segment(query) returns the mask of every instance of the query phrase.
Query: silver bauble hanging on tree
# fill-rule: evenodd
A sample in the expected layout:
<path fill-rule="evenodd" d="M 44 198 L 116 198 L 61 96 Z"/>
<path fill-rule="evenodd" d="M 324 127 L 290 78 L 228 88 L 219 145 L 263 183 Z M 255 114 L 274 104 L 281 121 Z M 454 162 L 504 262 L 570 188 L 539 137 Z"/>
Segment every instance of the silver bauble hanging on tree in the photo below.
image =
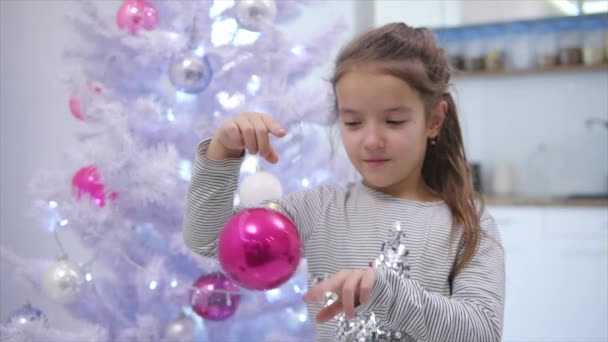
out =
<path fill-rule="evenodd" d="M 75 302 L 79 299 L 82 292 L 84 281 L 84 276 L 80 266 L 64 257 L 59 257 L 55 263 L 45 273 L 42 283 L 42 287 L 45 294 L 54 301 L 63 304 L 70 304 Z"/>
<path fill-rule="evenodd" d="M 195 329 L 193 321 L 182 313 L 177 319 L 173 321 L 168 324 L 165 330 L 165 342 L 188 342 L 193 340 Z"/>
<path fill-rule="evenodd" d="M 25 327 L 33 325 L 38 324 L 45 328 L 49 326 L 47 317 L 45 313 L 41 310 L 35 307 L 31 306 L 29 302 L 18 309 L 10 313 L 5 321 L 4 325 L 9 328 L 16 327 Z"/>
<path fill-rule="evenodd" d="M 235 5 L 236 18 L 241 28 L 248 30 L 257 32 L 261 31 L 266 27 L 272 24 L 277 14 L 277 8 L 275 0 L 236 0 Z"/>
<path fill-rule="evenodd" d="M 192 94 L 198 93 L 204 90 L 209 84 L 213 76 L 212 68 L 207 55 L 198 52 L 198 50 L 190 50 L 179 53 L 172 58 L 169 68 L 169 78 L 174 87 L 180 91 Z"/>

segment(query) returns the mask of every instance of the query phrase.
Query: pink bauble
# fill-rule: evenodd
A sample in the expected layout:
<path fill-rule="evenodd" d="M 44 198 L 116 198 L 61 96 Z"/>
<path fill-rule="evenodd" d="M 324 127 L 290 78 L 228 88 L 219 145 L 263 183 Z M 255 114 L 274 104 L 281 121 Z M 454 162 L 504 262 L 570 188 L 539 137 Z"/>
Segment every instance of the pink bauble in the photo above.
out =
<path fill-rule="evenodd" d="M 84 120 L 84 116 L 83 113 L 80 99 L 77 94 L 73 94 L 70 98 L 69 103 L 69 107 L 71 112 L 74 117 L 80 120 Z"/>
<path fill-rule="evenodd" d="M 83 102 L 80 95 L 84 95 L 85 103 L 87 102 L 86 100 L 90 94 L 83 94 L 75 91 L 71 96 L 69 100 L 69 107 L 71 112 L 74 117 L 82 121 L 86 120 L 85 119 L 85 111 L 83 106 Z M 101 86 L 89 80 L 90 81 L 86 81 L 86 86 L 89 91 L 96 94 L 101 94 L 103 90 Z"/>
<path fill-rule="evenodd" d="M 240 299 L 239 291 L 238 287 L 221 273 L 212 273 L 204 275 L 197 279 L 193 286 L 190 296 L 190 301 L 193 311 L 203 318 L 209 320 L 219 321 L 227 319 L 234 314 L 238 307 Z"/>
<path fill-rule="evenodd" d="M 157 27 L 159 19 L 157 11 L 152 4 L 145 0 L 126 0 L 120 7 L 117 12 L 116 17 L 117 24 L 119 28 L 128 30 L 130 34 L 135 35 L 139 29 L 143 28 L 147 30 L 152 30 Z"/>
<path fill-rule="evenodd" d="M 279 212 L 265 208 L 253 208 L 244 210 L 236 214 L 229 219 L 219 237 L 218 246 L 218 258 L 221 265 L 228 277 L 241 287 L 253 290 L 265 290 L 278 287 L 290 279 L 295 272 L 302 256 L 302 245 L 298 231 L 294 223 L 288 218 Z"/>
<path fill-rule="evenodd" d="M 97 169 L 94 165 L 83 167 L 83 168 L 76 172 L 72 179 L 72 188 L 74 196 L 79 200 L 84 194 L 88 194 L 97 205 L 101 207 L 105 206 L 106 198 L 112 199 L 112 200 L 117 198 L 118 194 L 114 192 L 106 195 L 105 187 L 101 182 L 101 178 Z"/>

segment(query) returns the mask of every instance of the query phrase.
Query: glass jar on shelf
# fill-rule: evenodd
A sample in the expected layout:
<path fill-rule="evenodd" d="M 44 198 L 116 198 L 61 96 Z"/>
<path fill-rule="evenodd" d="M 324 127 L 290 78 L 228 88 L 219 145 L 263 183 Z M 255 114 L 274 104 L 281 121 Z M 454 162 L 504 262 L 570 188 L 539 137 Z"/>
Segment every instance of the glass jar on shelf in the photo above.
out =
<path fill-rule="evenodd" d="M 488 25 L 482 28 L 482 33 L 484 42 L 485 54 L 484 52 L 486 70 L 491 71 L 503 71 L 505 68 L 505 36 L 506 30 L 504 25 L 497 24 L 495 25 Z"/>
<path fill-rule="evenodd" d="M 605 63 L 608 63 L 608 16 L 603 16 L 602 24 L 604 35 L 604 59 Z"/>
<path fill-rule="evenodd" d="M 559 63 L 558 54 L 557 30 L 553 22 L 549 21 L 542 21 L 533 25 L 533 33 L 534 55 L 536 59 L 536 66 L 539 68 L 549 68 L 554 67 Z"/>
<path fill-rule="evenodd" d="M 583 61 L 585 65 L 596 65 L 604 62 L 604 24 L 601 17 L 589 17 L 584 19 L 581 24 L 583 40 Z"/>
<path fill-rule="evenodd" d="M 511 25 L 509 31 L 509 43 L 507 47 L 507 57 L 508 61 L 507 66 L 509 70 L 528 70 L 534 68 L 531 35 L 531 24 L 527 22 L 516 22 Z"/>
<path fill-rule="evenodd" d="M 475 28 L 465 28 L 462 32 L 464 51 L 464 57 L 465 59 L 464 64 L 465 70 L 470 71 L 481 71 L 485 70 L 485 61 L 483 47 L 483 43 L 481 35 L 479 29 Z"/>
<path fill-rule="evenodd" d="M 450 65 L 453 70 L 465 70 L 465 58 L 463 52 L 463 41 L 461 32 L 457 29 L 446 29 L 439 32 L 440 45 L 444 48 Z"/>
<path fill-rule="evenodd" d="M 577 18 L 564 18 L 557 21 L 558 32 L 559 54 L 559 59 L 560 65 L 569 66 L 582 64 L 583 60 L 582 47 L 582 40 L 580 28 L 580 24 Z"/>

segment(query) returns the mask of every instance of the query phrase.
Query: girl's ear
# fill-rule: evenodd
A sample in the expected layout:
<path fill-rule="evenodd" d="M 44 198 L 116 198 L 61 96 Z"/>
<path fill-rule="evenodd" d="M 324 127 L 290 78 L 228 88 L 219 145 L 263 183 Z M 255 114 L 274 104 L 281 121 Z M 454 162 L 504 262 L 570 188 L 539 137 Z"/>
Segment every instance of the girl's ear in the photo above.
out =
<path fill-rule="evenodd" d="M 429 138 L 434 138 L 438 136 L 446 114 L 448 109 L 448 105 L 446 101 L 443 100 L 439 102 L 430 115 L 427 127 L 427 134 Z"/>

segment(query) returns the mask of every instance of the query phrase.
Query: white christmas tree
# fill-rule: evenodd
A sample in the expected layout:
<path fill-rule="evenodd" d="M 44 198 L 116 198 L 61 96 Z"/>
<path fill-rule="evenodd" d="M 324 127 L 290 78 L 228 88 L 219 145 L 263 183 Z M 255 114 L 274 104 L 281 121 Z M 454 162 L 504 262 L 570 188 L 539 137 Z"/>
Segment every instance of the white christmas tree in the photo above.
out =
<path fill-rule="evenodd" d="M 55 234 L 59 253 L 44 260 L 26 260 L 2 245 L 2 261 L 24 283 L 40 290 L 79 319 L 91 323 L 91 330 L 64 331 L 51 327 L 43 312 L 28 304 L 13 313 L 2 326 L 1 341 L 181 341 L 200 340 L 223 341 L 270 341 L 311 340 L 313 335 L 301 297 L 307 285 L 304 261 L 295 276 L 280 288 L 263 292 L 238 290 L 238 306 L 226 295 L 229 316 L 211 321 L 203 318 L 192 306 L 193 285 L 199 277 L 222 271 L 216 261 L 196 255 L 183 245 L 182 220 L 191 164 L 198 142 L 212 135 L 219 123 L 246 110 L 271 113 L 290 133 L 275 144 L 282 161 L 274 166 L 255 156 L 246 156 L 241 175 L 256 186 L 273 186 L 276 192 L 286 193 L 327 182 L 346 182 L 351 170 L 336 159 L 329 142 L 332 104 L 329 85 L 319 82 L 309 89 L 294 86 L 317 65 L 326 62 L 345 24 L 338 22 L 318 32 L 311 32 L 310 39 L 301 43 L 290 41 L 279 26 L 297 17 L 302 7 L 320 3 L 293 0 L 179 1 L 129 0 L 116 4 L 116 20 L 105 20 L 94 1 L 83 1 L 69 19 L 82 38 L 82 43 L 67 48 L 65 55 L 76 68 L 64 77 L 70 97 L 69 106 L 74 120 L 81 120 L 77 146 L 67 152 L 63 170 L 44 170 L 32 181 L 33 215 L 41 219 L 41 234 Z M 60 242 L 64 230 L 76 236 L 93 256 L 88 260 L 75 260 Z M 256 178 L 261 167 L 271 174 Z M 241 188 L 240 197 L 255 198 Z"/>

